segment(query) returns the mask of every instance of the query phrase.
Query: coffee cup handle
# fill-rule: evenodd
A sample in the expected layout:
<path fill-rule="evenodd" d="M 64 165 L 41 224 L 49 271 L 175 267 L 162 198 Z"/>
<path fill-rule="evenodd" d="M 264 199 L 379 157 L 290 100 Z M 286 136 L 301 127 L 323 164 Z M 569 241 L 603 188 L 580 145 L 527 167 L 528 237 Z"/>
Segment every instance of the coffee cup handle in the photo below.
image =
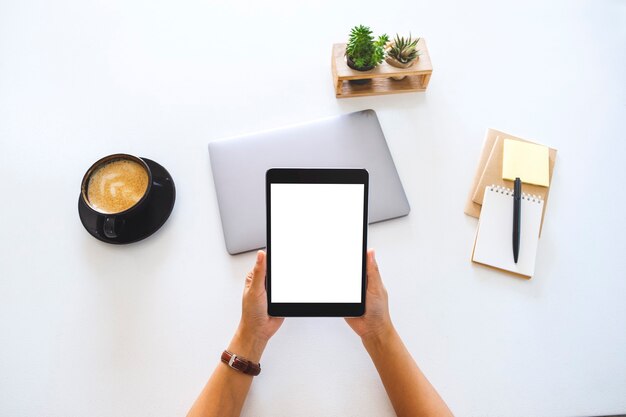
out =
<path fill-rule="evenodd" d="M 115 218 L 113 217 L 105 217 L 105 218 L 103 226 L 104 235 L 108 238 L 116 238 L 117 234 L 115 230 Z"/>

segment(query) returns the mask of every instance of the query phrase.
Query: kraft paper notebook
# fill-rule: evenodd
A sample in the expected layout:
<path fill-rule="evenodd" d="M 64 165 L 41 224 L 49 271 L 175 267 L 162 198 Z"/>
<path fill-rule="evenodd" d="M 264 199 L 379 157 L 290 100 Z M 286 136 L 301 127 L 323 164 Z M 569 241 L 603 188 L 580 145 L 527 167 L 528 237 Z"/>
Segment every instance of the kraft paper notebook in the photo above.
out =
<path fill-rule="evenodd" d="M 518 262 L 514 262 L 512 247 L 513 204 L 513 193 L 511 189 L 494 185 L 485 187 L 482 208 L 472 256 L 473 262 L 510 272 L 530 279 L 534 273 L 536 256 L 544 201 L 540 197 L 523 193 L 521 204 L 521 231 L 520 246 Z"/>
<path fill-rule="evenodd" d="M 464 211 L 467 215 L 478 218 L 481 212 L 481 208 L 485 187 L 492 184 L 511 188 L 513 185 L 512 181 L 502 180 L 503 142 L 505 138 L 528 142 L 528 141 L 494 129 L 488 129 L 486 135 L 485 141 L 478 166 L 466 203 Z M 532 194 L 539 195 L 544 201 L 544 214 L 548 198 L 549 188 L 539 186 L 530 184 L 524 184 L 524 191 Z M 551 183 L 554 168 L 557 150 L 549 148 L 549 178 Z"/>

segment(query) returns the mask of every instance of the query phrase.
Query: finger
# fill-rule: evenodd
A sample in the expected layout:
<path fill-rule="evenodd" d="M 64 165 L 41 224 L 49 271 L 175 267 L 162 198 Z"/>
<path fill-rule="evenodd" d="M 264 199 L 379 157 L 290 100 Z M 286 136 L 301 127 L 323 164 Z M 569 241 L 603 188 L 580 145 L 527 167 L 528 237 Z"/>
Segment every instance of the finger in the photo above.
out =
<path fill-rule="evenodd" d="M 374 249 L 370 249 L 367 251 L 366 266 L 366 270 L 367 274 L 368 284 L 367 284 L 369 289 L 376 289 L 383 288 L 382 280 L 377 262 L 375 258 L 375 253 Z"/>
<path fill-rule="evenodd" d="M 249 288 L 251 286 L 252 282 L 253 273 L 254 272 L 250 271 L 246 274 L 245 284 L 245 288 Z"/>
<path fill-rule="evenodd" d="M 264 289 L 265 282 L 266 266 L 266 255 L 264 251 L 260 250 L 257 253 L 256 262 L 253 269 L 250 274 L 252 283 L 251 282 L 251 287 L 259 290 Z"/>

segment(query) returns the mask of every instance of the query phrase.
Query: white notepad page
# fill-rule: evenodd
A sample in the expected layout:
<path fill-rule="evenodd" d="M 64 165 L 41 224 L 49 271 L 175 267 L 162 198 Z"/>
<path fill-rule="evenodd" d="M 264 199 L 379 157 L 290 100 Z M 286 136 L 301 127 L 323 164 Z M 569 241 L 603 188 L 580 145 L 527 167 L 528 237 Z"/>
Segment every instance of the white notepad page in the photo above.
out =
<path fill-rule="evenodd" d="M 513 211 L 513 190 L 497 186 L 487 186 L 481 211 L 472 261 L 530 277 L 534 274 L 536 255 L 544 201 L 538 197 L 523 194 L 521 202 L 520 248 L 518 262 L 514 262 L 512 245 Z"/>

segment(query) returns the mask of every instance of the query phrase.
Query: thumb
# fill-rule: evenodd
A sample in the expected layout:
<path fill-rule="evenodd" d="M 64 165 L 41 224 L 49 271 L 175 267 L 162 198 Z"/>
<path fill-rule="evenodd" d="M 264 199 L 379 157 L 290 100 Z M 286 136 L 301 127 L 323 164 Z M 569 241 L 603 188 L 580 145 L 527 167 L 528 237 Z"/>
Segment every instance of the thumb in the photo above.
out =
<path fill-rule="evenodd" d="M 252 280 L 251 287 L 260 290 L 264 289 L 265 284 L 266 270 L 266 253 L 260 249 L 257 253 L 256 260 L 254 267 L 252 271 Z"/>
<path fill-rule="evenodd" d="M 368 288 L 373 290 L 378 289 L 383 287 L 382 279 L 380 273 L 378 265 L 375 258 L 375 252 L 372 248 L 367 251 L 366 264 L 367 280 L 368 280 L 367 284 Z"/>

